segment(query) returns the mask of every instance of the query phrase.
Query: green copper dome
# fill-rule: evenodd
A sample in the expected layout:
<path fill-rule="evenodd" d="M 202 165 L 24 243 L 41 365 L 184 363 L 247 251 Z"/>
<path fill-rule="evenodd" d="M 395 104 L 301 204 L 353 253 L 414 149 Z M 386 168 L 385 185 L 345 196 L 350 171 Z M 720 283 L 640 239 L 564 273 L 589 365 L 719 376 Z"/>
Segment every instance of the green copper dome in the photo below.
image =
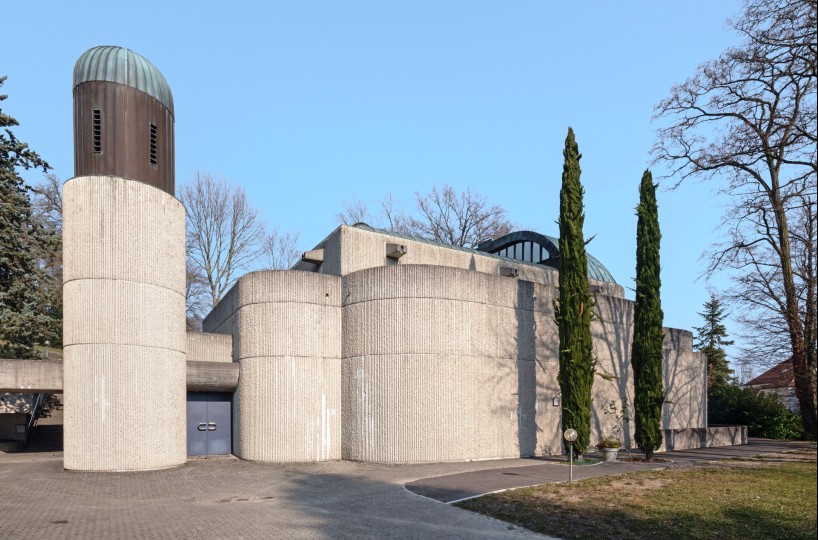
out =
<path fill-rule="evenodd" d="M 525 262 L 549 266 L 559 269 L 560 259 L 559 242 L 558 238 L 544 235 L 531 231 L 517 231 L 496 239 L 483 242 L 477 247 L 478 251 L 483 251 Z M 597 259 L 586 252 L 588 271 L 588 278 L 616 284 L 615 279 L 608 269 Z"/>
<path fill-rule="evenodd" d="M 161 102 L 174 115 L 173 98 L 169 85 L 159 70 L 147 59 L 135 52 L 122 47 L 112 46 L 99 46 L 90 49 L 81 55 L 75 65 L 73 75 L 73 89 L 84 82 L 97 81 L 112 82 L 128 86 L 144 92 Z"/>

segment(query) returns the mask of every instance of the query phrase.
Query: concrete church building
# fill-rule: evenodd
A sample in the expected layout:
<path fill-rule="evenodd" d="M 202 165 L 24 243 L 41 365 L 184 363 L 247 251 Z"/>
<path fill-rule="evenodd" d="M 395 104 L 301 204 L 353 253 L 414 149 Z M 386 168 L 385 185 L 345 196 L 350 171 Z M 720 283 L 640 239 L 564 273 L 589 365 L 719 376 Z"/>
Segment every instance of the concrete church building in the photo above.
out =
<path fill-rule="evenodd" d="M 183 464 L 189 454 L 232 453 L 243 459 L 276 462 L 339 460 L 403 463 L 476 460 L 562 453 L 558 375 L 558 336 L 551 303 L 557 295 L 559 255 L 556 238 L 521 231 L 468 250 L 399 235 L 360 224 L 338 227 L 291 270 L 254 272 L 241 277 L 204 321 L 204 333 L 185 332 L 185 209 L 174 196 L 173 98 L 166 80 L 152 64 L 134 52 L 118 47 L 95 47 L 81 56 L 74 69 L 75 176 L 64 185 L 64 468 L 91 471 L 150 470 Z M 633 402 L 630 362 L 633 304 L 603 265 L 589 257 L 589 275 L 596 308 L 592 328 L 598 373 L 593 389 L 592 443 L 613 432 L 617 420 L 602 410 L 611 403 Z M 664 353 L 666 401 L 663 419 L 667 449 L 712 445 L 706 423 L 706 380 L 704 355 L 693 351 L 690 332 L 667 328 Z M 632 424 L 625 443 L 632 443 Z"/>

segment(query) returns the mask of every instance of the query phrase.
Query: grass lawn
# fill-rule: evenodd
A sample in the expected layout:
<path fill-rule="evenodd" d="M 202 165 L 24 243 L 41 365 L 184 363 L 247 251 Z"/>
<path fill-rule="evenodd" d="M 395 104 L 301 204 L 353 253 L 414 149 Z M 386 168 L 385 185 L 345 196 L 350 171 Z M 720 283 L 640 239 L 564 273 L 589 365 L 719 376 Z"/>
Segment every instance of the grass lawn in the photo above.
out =
<path fill-rule="evenodd" d="M 488 515 L 546 534 L 568 539 L 652 539 L 662 538 L 685 539 L 816 539 L 816 453 L 815 449 L 797 453 L 711 463 L 704 465 L 638 473 L 513 490 L 459 503 L 459 507 Z"/>

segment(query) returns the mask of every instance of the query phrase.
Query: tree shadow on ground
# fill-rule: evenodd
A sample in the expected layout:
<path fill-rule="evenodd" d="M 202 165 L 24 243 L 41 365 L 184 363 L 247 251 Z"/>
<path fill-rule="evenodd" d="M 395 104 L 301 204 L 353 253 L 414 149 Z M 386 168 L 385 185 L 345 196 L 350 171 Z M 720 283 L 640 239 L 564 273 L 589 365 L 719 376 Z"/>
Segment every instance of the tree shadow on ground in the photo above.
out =
<path fill-rule="evenodd" d="M 808 523 L 798 526 L 782 520 L 775 512 L 740 506 L 730 508 L 711 516 L 704 516 L 700 513 L 679 511 L 669 515 L 667 513 L 641 516 L 624 508 L 616 508 L 617 502 L 611 501 L 611 509 L 583 508 L 582 504 L 555 504 L 533 508 L 515 504 L 491 505 L 492 511 L 487 511 L 487 501 L 478 499 L 457 504 L 466 509 L 487 514 L 543 534 L 553 535 L 566 539 L 603 538 L 613 540 L 653 540 L 657 538 L 692 539 L 779 539 L 784 540 L 815 539 L 815 528 Z"/>
<path fill-rule="evenodd" d="M 319 537 L 340 538 L 520 538 L 520 531 L 516 527 L 411 493 L 398 484 L 390 482 L 381 482 L 357 476 L 334 474 L 314 474 L 298 478 L 286 489 L 285 498 L 297 505 L 298 511 L 306 517 L 301 524 L 310 529 Z"/>

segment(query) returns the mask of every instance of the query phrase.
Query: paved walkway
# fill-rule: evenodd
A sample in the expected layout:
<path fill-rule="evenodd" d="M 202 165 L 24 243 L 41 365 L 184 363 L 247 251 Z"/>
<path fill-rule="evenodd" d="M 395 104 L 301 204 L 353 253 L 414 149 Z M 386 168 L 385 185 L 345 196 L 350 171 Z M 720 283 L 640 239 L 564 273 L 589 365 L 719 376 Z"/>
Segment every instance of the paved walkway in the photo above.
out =
<path fill-rule="evenodd" d="M 472 471 L 423 479 L 408 483 L 405 487 L 414 493 L 445 503 L 451 503 L 489 493 L 515 488 L 558 482 L 568 481 L 569 467 L 561 460 L 535 458 L 528 461 L 537 463 L 524 466 L 490 470 Z M 617 461 L 574 467 L 573 478 L 577 480 L 647 470 L 694 465 L 709 461 L 753 456 L 758 454 L 790 451 L 800 448 L 815 448 L 808 443 L 789 442 L 761 439 L 749 439 L 749 445 L 688 450 L 656 454 L 657 458 L 670 459 L 672 463 L 636 463 Z"/>
<path fill-rule="evenodd" d="M 525 459 L 422 465 L 385 465 L 342 461 L 308 464 L 264 464 L 229 458 L 195 459 L 175 469 L 136 473 L 72 473 L 62 469 L 62 453 L 0 454 L 0 539 L 64 539 L 129 538 L 149 539 L 364 538 L 436 539 L 483 538 L 547 538 L 518 527 L 438 502 L 506 488 L 567 479 L 567 466 L 535 459 Z M 793 449 L 799 445 L 755 441 L 747 447 L 701 450 L 668 454 L 675 466 L 744 455 Z M 651 468 L 656 465 L 618 463 L 575 468 L 576 478 Z M 437 488 L 438 498 L 430 491 Z"/>
<path fill-rule="evenodd" d="M 549 538 L 527 530 L 407 492 L 403 484 L 421 478 L 482 469 L 523 465 L 525 460 L 468 463 L 393 466 L 342 461 L 307 464 L 265 464 L 230 458 L 195 459 L 175 469 L 133 473 L 81 473 L 62 470 L 62 453 L 35 453 L 27 454 L 0 454 L 0 539 L 199 539 L 431 539 L 506 539 Z"/>

